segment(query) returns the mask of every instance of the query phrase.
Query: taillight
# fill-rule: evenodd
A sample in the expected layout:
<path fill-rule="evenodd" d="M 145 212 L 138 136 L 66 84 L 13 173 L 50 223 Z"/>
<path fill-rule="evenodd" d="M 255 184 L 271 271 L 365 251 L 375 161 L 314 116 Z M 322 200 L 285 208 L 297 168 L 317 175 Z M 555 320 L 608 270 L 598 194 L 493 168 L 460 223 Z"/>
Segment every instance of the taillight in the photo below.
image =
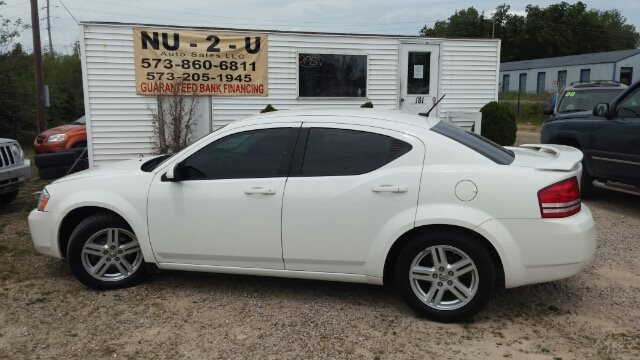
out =
<path fill-rule="evenodd" d="M 579 185 L 576 177 L 572 177 L 544 188 L 538 191 L 538 197 L 540 210 L 542 218 L 562 218 L 570 216 L 577 213 L 581 210 L 581 202 Z"/>

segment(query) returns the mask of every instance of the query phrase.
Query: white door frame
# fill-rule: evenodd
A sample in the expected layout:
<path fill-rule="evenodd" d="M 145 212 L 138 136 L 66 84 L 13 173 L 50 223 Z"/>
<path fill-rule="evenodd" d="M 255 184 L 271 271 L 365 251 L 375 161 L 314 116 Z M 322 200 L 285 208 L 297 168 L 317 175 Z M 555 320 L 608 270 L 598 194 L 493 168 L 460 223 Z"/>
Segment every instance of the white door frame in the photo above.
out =
<path fill-rule="evenodd" d="M 401 42 L 399 48 L 399 66 L 398 70 L 399 86 L 399 92 L 398 108 L 403 111 L 417 114 L 418 113 L 427 111 L 439 97 L 440 63 L 440 43 L 412 42 Z M 408 56 L 409 52 L 430 52 L 429 75 L 429 92 L 426 94 L 408 94 L 407 86 L 409 74 L 408 63 Z M 435 116 L 438 111 L 437 107 L 433 115 Z"/>

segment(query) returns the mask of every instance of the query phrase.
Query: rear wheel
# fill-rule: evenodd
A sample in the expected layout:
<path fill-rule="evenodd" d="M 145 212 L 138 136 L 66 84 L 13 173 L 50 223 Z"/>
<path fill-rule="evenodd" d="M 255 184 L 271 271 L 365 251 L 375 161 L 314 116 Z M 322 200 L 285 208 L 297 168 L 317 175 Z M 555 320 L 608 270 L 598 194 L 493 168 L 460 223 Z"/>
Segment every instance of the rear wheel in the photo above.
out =
<path fill-rule="evenodd" d="M 144 275 L 144 259 L 137 239 L 128 224 L 117 216 L 106 214 L 96 214 L 82 221 L 71 234 L 70 240 L 67 252 L 67 260 L 72 271 L 78 280 L 87 286 L 96 289 L 111 289 L 131 286 L 138 282 Z"/>
<path fill-rule="evenodd" d="M 418 313 L 430 319 L 445 322 L 452 322 L 467 319 L 481 310 L 493 292 L 495 285 L 495 269 L 490 255 L 478 240 L 462 233 L 442 231 L 419 234 L 409 241 L 400 252 L 397 260 L 395 274 L 399 290 L 409 305 Z"/>

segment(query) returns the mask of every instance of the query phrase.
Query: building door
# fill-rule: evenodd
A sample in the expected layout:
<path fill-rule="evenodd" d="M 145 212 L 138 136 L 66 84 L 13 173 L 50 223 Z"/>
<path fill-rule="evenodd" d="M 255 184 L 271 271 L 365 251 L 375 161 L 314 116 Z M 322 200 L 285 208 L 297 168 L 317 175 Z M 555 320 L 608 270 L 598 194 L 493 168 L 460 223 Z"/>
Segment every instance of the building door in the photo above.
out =
<path fill-rule="evenodd" d="M 416 114 L 428 111 L 437 100 L 438 94 L 439 52 L 439 45 L 409 43 L 400 45 L 400 82 L 401 88 L 400 109 L 407 112 Z"/>
<path fill-rule="evenodd" d="M 621 67 L 620 70 L 620 83 L 630 86 L 632 82 L 633 76 L 633 68 L 631 67 Z"/>
<path fill-rule="evenodd" d="M 537 77 L 537 93 L 541 93 L 545 91 L 546 75 L 546 73 L 544 72 L 538 72 Z"/>

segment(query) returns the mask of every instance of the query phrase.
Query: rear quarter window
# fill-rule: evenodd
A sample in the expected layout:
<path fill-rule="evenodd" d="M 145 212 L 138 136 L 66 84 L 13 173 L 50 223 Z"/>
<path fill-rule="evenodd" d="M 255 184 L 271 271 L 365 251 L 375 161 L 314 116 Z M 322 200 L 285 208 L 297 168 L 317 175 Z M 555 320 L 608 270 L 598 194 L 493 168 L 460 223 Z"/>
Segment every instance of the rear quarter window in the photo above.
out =
<path fill-rule="evenodd" d="M 509 165 L 514 161 L 515 157 L 513 152 L 499 145 L 488 139 L 474 133 L 465 130 L 457 126 L 442 121 L 430 129 L 437 133 L 453 140 L 475 151 L 498 164 L 505 165 Z"/>

